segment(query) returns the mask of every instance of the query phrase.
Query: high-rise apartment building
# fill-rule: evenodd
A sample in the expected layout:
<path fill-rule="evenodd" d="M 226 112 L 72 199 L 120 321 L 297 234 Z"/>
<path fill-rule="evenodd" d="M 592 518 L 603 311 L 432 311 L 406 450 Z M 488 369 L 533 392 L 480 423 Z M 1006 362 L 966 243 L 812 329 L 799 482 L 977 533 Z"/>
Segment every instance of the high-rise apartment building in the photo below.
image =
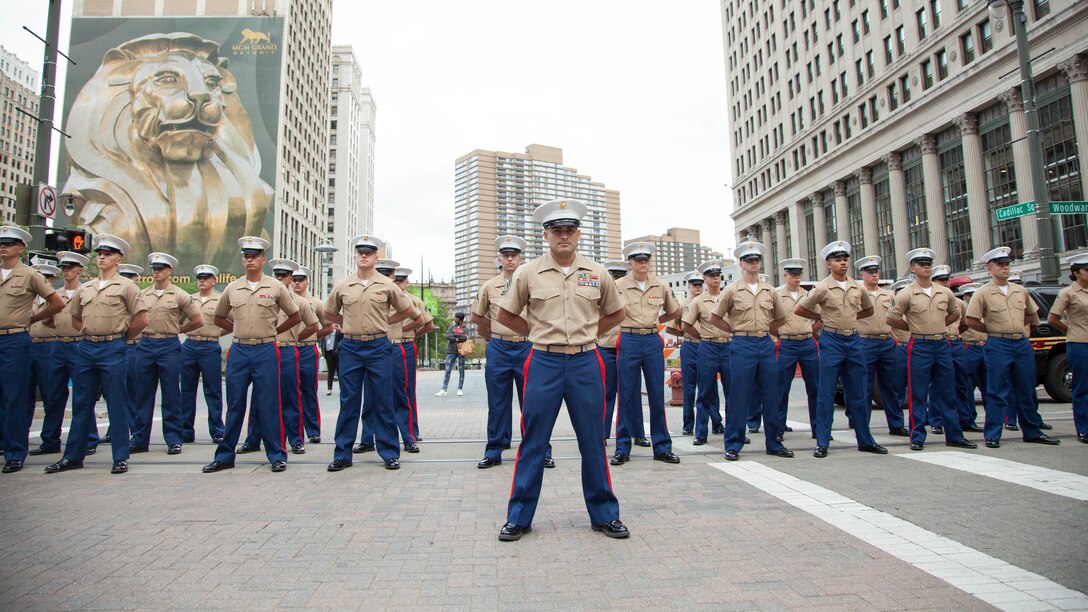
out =
<path fill-rule="evenodd" d="M 590 259 L 601 261 L 618 257 L 620 252 L 620 193 L 563 164 L 562 149 L 532 143 L 521 153 L 475 150 L 457 159 L 455 163 L 455 275 L 458 307 L 467 309 L 475 297 L 478 287 L 496 274 L 494 240 L 500 235 L 516 235 L 528 241 L 526 259 L 538 257 L 546 251 L 541 229 L 533 219 L 534 208 L 550 200 L 565 197 L 577 199 L 585 203 L 588 209 L 587 218 L 582 221 L 579 252 Z"/>
<path fill-rule="evenodd" d="M 886 277 L 904 276 L 908 271 L 904 255 L 911 248 L 928 246 L 958 274 L 981 275 L 980 256 L 995 246 L 1011 246 L 1028 281 L 1040 271 L 1035 216 L 1005 219 L 996 210 L 1010 205 L 1034 200 L 1024 107 L 1019 84 L 1017 51 L 1009 13 L 990 14 L 986 2 L 966 0 L 820 0 L 753 2 L 746 0 L 721 0 L 734 165 L 734 218 L 738 234 L 757 237 L 771 248 L 774 262 L 792 256 L 809 260 L 809 277 L 822 277 L 826 272 L 816 253 L 827 242 L 841 238 L 853 243 L 855 255 L 881 255 Z M 1088 3 L 1076 0 L 1025 0 L 1026 29 L 1030 43 L 1047 186 L 1051 201 L 1085 201 L 1088 170 Z M 1088 218 L 1084 215 L 1055 215 L 1057 249 L 1061 255 L 1088 247 Z M 776 267 L 767 266 L 775 279 L 781 278 Z"/>
<path fill-rule="evenodd" d="M 38 72 L 30 68 L 29 64 L 0 46 L 0 217 L 4 223 L 14 223 L 16 219 L 15 203 L 17 184 L 32 184 L 38 123 L 17 109 L 37 116 L 39 109 L 40 76 Z"/>
<path fill-rule="evenodd" d="M 370 89 L 363 85 L 360 65 L 351 45 L 333 45 L 330 73 L 329 134 L 327 216 L 327 240 L 339 249 L 332 257 L 332 264 L 327 271 L 326 286 L 343 278 L 355 270 L 351 240 L 356 234 L 374 232 L 374 163 L 376 106 Z"/>
<path fill-rule="evenodd" d="M 279 109 L 271 109 L 278 117 L 278 127 L 274 142 L 275 151 L 261 151 L 265 164 L 274 163 L 276 171 L 272 229 L 269 236 L 274 256 L 289 258 L 316 271 L 320 265 L 319 254 L 313 247 L 325 241 L 328 232 L 326 216 L 329 127 L 329 79 L 332 0 L 165 0 L 154 2 L 143 0 L 75 0 L 72 17 L 123 17 L 130 20 L 148 17 L 283 17 L 283 59 L 279 77 Z M 247 29 L 242 31 L 242 44 L 263 44 L 268 35 Z"/>
<path fill-rule="evenodd" d="M 670 228 L 661 236 L 648 235 L 624 240 L 624 245 L 640 242 L 648 242 L 654 244 L 655 252 L 653 259 L 653 272 L 658 277 L 675 274 L 682 274 L 694 270 L 697 265 L 707 260 L 723 258 L 723 254 L 716 252 L 701 244 L 699 230 L 684 228 Z"/>

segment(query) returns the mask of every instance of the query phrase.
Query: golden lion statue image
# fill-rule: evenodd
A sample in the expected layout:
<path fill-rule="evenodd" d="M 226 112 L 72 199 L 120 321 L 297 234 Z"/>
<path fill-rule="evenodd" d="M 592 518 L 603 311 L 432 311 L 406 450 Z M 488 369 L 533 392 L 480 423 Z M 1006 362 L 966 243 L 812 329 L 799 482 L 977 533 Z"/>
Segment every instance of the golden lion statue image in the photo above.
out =
<path fill-rule="evenodd" d="M 240 31 L 243 37 L 242 44 L 250 43 L 254 44 L 265 43 L 271 43 L 271 40 L 268 34 L 260 32 L 256 32 L 248 28 L 245 28 Z"/>
<path fill-rule="evenodd" d="M 235 240 L 240 235 L 262 235 L 275 190 L 260 177 L 261 165 L 249 118 L 237 95 L 237 83 L 224 58 L 219 58 L 219 44 L 188 33 L 154 34 L 128 41 L 107 52 L 98 70 L 77 95 L 67 119 L 68 178 L 61 193 L 74 196 L 72 221 L 96 234 L 109 233 L 125 238 L 133 248 L 129 258 L 135 261 L 154 251 L 172 253 L 187 265 L 210 263 L 224 269 L 236 268 L 239 261 Z"/>

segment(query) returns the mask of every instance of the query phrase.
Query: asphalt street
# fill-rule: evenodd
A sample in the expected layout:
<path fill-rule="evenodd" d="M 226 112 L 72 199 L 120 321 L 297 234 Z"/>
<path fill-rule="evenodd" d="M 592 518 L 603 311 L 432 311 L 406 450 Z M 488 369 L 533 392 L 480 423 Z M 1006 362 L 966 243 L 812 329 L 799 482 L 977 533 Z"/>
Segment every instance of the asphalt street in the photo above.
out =
<path fill-rule="evenodd" d="M 1063 443 L 1058 448 L 1024 443 L 1007 431 L 1001 449 L 949 449 L 934 435 L 924 451 L 911 453 L 906 438 L 889 437 L 880 414 L 873 419 L 877 441 L 890 448 L 887 457 L 860 453 L 840 408 L 829 458 L 813 459 L 801 381 L 791 391 L 790 419 L 796 430 L 784 440 L 798 455 L 789 460 L 765 455 L 759 433 L 735 463 L 724 462 L 721 435 L 698 447 L 679 432 L 680 408 L 667 408 L 680 465 L 653 461 L 650 449 L 635 447 L 630 463 L 611 469 L 611 479 L 632 538 L 612 541 L 591 530 L 582 497 L 577 447 L 568 418 L 561 412 L 553 439 L 557 468 L 548 470 L 532 533 L 514 543 L 497 542 L 513 474 L 516 443 L 499 467 L 480 471 L 475 464 L 483 455 L 487 407 L 482 371 L 468 371 L 463 396 L 435 397 L 442 373 L 422 372 L 418 381 L 422 453 L 402 455 L 402 470 L 386 471 L 373 453 L 356 456 L 352 469 L 328 473 L 339 395 L 320 386 L 324 443 L 308 445 L 305 455 L 290 455 L 286 473 L 272 474 L 262 452 L 238 456 L 237 469 L 210 475 L 199 470 L 214 454 L 199 400 L 197 442 L 171 457 L 157 430 L 149 453 L 132 456 L 130 473 L 112 476 L 106 444 L 80 470 L 47 476 L 41 469 L 59 456 L 31 457 L 22 473 L 0 476 L 0 610 L 261 608 L 572 609 L 598 608 L 751 609 L 1088 609 L 1088 445 L 1076 442 L 1070 405 L 1042 400 L 1041 411 Z M 99 430 L 105 431 L 105 406 L 100 404 Z"/>

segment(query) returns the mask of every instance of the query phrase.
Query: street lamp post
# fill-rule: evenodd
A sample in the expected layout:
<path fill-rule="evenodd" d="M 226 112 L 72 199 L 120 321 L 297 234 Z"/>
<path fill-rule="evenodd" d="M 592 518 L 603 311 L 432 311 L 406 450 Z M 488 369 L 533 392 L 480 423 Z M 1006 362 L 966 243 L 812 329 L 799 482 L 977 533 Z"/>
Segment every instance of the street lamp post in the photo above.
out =
<path fill-rule="evenodd" d="M 327 280 L 325 272 L 326 263 L 333 253 L 339 250 L 337 247 L 330 243 L 323 243 L 313 247 L 320 255 L 320 269 L 319 274 L 320 280 L 319 289 L 321 300 L 327 299 Z"/>
<path fill-rule="evenodd" d="M 1007 11 L 1011 11 L 1011 22 L 1016 41 L 1021 87 L 1027 125 L 1027 138 L 1030 158 L 1030 173 L 1036 208 L 1035 216 L 1038 235 L 1041 278 L 1042 284 L 1054 284 L 1058 282 L 1060 268 L 1055 249 L 1055 235 L 1049 207 L 1049 195 L 1045 181 L 1039 123 L 1026 28 L 1026 18 L 1022 0 L 987 0 L 990 13 L 996 20 L 1004 17 Z"/>

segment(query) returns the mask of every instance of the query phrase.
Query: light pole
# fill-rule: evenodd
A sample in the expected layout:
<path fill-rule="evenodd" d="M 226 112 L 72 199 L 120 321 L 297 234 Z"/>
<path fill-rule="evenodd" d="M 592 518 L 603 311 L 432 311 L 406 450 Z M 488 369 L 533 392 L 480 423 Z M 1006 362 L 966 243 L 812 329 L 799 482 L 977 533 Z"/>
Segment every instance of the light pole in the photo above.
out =
<path fill-rule="evenodd" d="M 330 243 L 322 243 L 313 248 L 320 254 L 320 269 L 319 273 L 320 281 L 320 296 L 322 300 L 327 299 L 327 280 L 325 270 L 327 260 L 331 258 L 332 254 L 339 250 L 337 247 Z"/>
<path fill-rule="evenodd" d="M 1038 233 L 1041 280 L 1043 284 L 1054 284 L 1058 282 L 1060 268 L 1055 250 L 1055 239 L 1052 218 L 1049 208 L 1049 197 L 1044 172 L 1039 123 L 1026 28 L 1026 18 L 1023 8 L 1024 0 L 987 0 L 989 12 L 994 19 L 1001 19 L 1011 10 L 1011 22 L 1016 40 L 1021 86 L 1027 125 L 1027 138 L 1030 158 L 1030 172 L 1036 207 L 1036 224 Z"/>

